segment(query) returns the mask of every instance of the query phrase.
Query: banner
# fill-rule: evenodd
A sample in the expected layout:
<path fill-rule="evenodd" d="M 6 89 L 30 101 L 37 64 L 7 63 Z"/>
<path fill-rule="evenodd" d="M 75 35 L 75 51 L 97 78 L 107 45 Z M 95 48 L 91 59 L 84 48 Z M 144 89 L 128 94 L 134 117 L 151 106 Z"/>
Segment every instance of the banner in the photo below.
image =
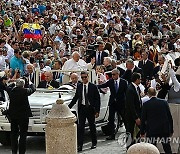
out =
<path fill-rule="evenodd" d="M 24 38 L 28 38 L 41 39 L 42 38 L 42 34 L 40 25 L 39 24 L 31 23 L 24 23 L 22 26 L 22 30 L 24 34 Z"/>

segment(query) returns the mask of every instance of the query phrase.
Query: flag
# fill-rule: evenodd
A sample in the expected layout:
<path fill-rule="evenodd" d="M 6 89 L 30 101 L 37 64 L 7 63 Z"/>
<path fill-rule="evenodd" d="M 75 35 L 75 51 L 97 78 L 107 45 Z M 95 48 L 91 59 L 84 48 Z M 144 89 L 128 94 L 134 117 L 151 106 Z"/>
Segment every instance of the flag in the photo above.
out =
<path fill-rule="evenodd" d="M 40 25 L 39 24 L 31 23 L 24 23 L 22 26 L 22 30 L 24 34 L 24 38 L 28 38 L 41 39 L 42 38 L 42 34 Z"/>

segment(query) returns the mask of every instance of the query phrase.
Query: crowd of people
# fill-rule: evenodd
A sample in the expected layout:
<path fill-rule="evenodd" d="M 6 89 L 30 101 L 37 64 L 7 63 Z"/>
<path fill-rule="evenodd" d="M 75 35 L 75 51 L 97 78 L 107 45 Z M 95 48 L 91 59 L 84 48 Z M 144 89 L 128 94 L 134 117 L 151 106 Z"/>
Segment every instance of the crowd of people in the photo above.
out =
<path fill-rule="evenodd" d="M 111 94 L 109 104 L 110 109 L 109 124 L 111 128 L 111 135 L 106 139 L 115 139 L 114 124 L 114 113 L 119 112 L 128 131 L 133 135 L 135 122 L 140 128 L 141 118 L 141 111 L 142 107 L 140 98 L 144 97 L 143 102 L 149 99 L 148 92 L 149 87 L 153 87 L 158 90 L 157 97 L 165 99 L 171 87 L 169 80 L 170 76 L 169 69 L 175 69 L 177 79 L 179 80 L 180 48 L 180 4 L 178 0 L 116 0 L 94 0 L 90 1 L 84 0 L 6 0 L 2 0 L 0 7 L 0 62 L 1 90 L 3 90 L 5 84 L 9 84 L 21 78 L 28 79 L 38 87 L 51 89 L 56 88 L 63 84 L 70 84 L 77 88 L 81 81 L 86 83 L 85 75 L 94 84 L 98 85 L 99 91 L 105 95 L 109 87 Z M 97 142 L 94 134 L 94 139 L 92 148 L 95 148 Z M 79 150 L 82 150 L 83 139 L 81 138 Z M 82 71 L 90 71 L 89 75 L 80 73 Z M 86 99 L 84 95 L 81 101 L 86 105 Z M 153 95 L 155 92 L 151 89 L 149 93 Z M 134 93 L 133 87 L 135 87 L 138 94 Z M 132 97 L 138 101 L 132 102 Z M 93 124 L 94 119 L 89 120 Z M 94 132 L 94 126 L 92 125 L 93 134 Z M 121 105 L 116 103 L 121 101 Z M 77 95 L 75 100 L 79 99 Z M 99 113 L 96 113 L 97 118 Z M 80 128 L 82 131 L 82 124 Z"/>

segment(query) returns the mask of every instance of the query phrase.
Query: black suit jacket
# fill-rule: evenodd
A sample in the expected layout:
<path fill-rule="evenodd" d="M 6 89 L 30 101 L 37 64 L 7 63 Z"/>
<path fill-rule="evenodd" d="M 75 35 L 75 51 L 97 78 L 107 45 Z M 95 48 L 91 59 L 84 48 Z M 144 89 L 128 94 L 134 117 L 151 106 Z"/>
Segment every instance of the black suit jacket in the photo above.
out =
<path fill-rule="evenodd" d="M 103 64 L 104 58 L 104 57 L 108 57 L 108 53 L 104 51 L 102 51 L 101 58 L 101 66 Z M 96 52 L 99 52 L 97 51 L 93 53 L 95 54 L 92 55 L 93 58 L 94 56 L 96 60 L 96 65 L 98 60 L 96 58 L 97 58 L 96 56 Z"/>
<path fill-rule="evenodd" d="M 153 75 L 155 78 L 159 77 L 158 73 L 160 70 L 161 69 L 160 66 L 156 66 L 153 71 Z"/>
<path fill-rule="evenodd" d="M 128 81 L 129 84 L 131 81 L 132 74 L 136 72 L 136 73 L 140 73 L 142 76 L 143 78 L 143 74 L 142 69 L 136 66 L 135 67 L 133 71 L 133 72 L 130 70 L 126 70 L 123 75 L 122 78 Z"/>
<path fill-rule="evenodd" d="M 151 60 L 147 60 L 146 64 L 144 66 L 143 64 L 143 60 L 141 61 L 139 61 L 138 67 L 142 69 L 144 79 L 146 80 L 147 79 L 152 79 L 153 74 L 154 64 Z"/>
<path fill-rule="evenodd" d="M 141 126 L 141 134 L 143 134 L 147 133 L 147 136 L 159 135 L 161 136 L 165 135 L 169 135 L 173 133 L 173 121 L 169 107 L 167 101 L 163 99 L 155 98 L 157 97 L 152 97 L 149 101 L 145 102 L 142 109 Z"/>
<path fill-rule="evenodd" d="M 127 88 L 127 81 L 121 78 L 120 79 L 118 92 L 116 94 L 115 87 L 115 83 L 113 82 L 116 82 L 112 79 L 108 80 L 106 83 L 99 85 L 98 84 L 98 88 L 104 88 L 109 87 L 110 89 L 111 94 L 109 100 L 109 105 L 110 105 L 114 103 L 118 103 L 119 107 L 121 107 L 123 110 L 125 107 L 126 92 Z"/>
<path fill-rule="evenodd" d="M 88 87 L 88 95 L 87 93 L 88 102 L 90 103 L 90 107 L 91 106 L 96 110 L 94 111 L 99 113 L 100 111 L 100 95 L 96 85 L 92 83 L 89 82 Z M 79 83 L 81 84 L 78 84 L 75 95 L 72 100 L 70 104 L 69 105 L 70 108 L 72 108 L 76 103 L 78 100 L 78 110 L 80 109 L 82 102 L 83 87 L 83 83 Z"/>
<path fill-rule="evenodd" d="M 122 77 L 125 72 L 125 70 L 120 67 L 117 67 L 117 68 L 120 72 L 120 77 Z"/>
<path fill-rule="evenodd" d="M 54 80 L 59 79 L 60 79 L 61 72 L 53 72 L 53 78 Z M 58 74 L 57 75 L 57 73 L 58 73 Z"/>
<path fill-rule="evenodd" d="M 28 87 L 30 88 L 24 88 L 16 87 L 12 89 L 9 93 L 10 100 L 9 109 L 9 114 L 11 118 L 16 119 L 21 119 L 25 118 L 32 117 L 32 115 L 28 99 L 28 95 L 29 96 L 33 93 L 34 93 L 36 89 L 35 90 L 35 86 L 32 84 Z"/>
<path fill-rule="evenodd" d="M 47 81 L 44 80 L 40 82 L 38 86 L 38 88 L 48 88 L 47 85 Z M 50 85 L 54 88 L 59 88 L 59 82 L 58 82 L 54 80 L 53 79 L 50 83 Z"/>
<path fill-rule="evenodd" d="M 131 82 L 128 86 L 126 93 L 126 96 L 125 111 L 127 121 L 130 120 L 135 120 L 141 117 L 141 113 L 142 103 L 140 98 L 136 90 L 135 86 L 134 86 Z"/>

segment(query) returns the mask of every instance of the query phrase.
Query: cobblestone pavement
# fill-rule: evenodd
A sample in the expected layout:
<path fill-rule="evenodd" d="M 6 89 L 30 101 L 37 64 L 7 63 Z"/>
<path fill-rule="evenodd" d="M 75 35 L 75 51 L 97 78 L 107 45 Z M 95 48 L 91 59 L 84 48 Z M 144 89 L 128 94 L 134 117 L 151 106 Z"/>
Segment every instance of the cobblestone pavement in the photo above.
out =
<path fill-rule="evenodd" d="M 117 139 L 119 135 L 123 132 L 124 132 L 124 128 L 120 128 L 120 129 L 116 136 L 116 140 L 112 141 L 106 141 L 106 136 L 103 135 L 101 130 L 99 128 L 97 132 L 98 138 L 98 144 L 96 149 L 90 149 L 91 145 L 91 140 L 89 137 L 89 132 L 86 132 L 85 137 L 85 142 L 83 147 L 83 151 L 79 154 L 125 154 L 126 152 L 126 151 L 123 147 L 122 149 L 118 143 L 118 139 Z M 45 154 L 45 137 L 39 136 L 35 137 L 28 137 L 27 142 L 27 154 Z M 11 151 L 10 147 L 6 146 L 4 146 L 0 145 L 0 154 L 10 154 L 11 152 Z"/>

